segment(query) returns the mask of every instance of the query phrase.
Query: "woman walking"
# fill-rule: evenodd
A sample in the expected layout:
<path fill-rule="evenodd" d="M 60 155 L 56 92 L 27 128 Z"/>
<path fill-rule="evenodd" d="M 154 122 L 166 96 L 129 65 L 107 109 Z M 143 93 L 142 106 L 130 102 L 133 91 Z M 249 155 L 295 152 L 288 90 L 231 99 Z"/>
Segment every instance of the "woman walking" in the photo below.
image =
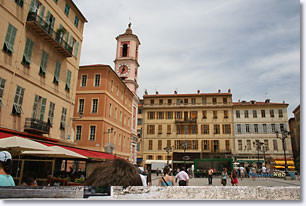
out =
<path fill-rule="evenodd" d="M 227 172 L 227 168 L 223 168 L 222 172 L 221 173 L 221 184 L 224 186 L 226 186 L 227 182 L 228 175 Z"/>
<path fill-rule="evenodd" d="M 238 186 L 238 178 L 236 169 L 234 169 L 231 174 L 231 183 L 233 187 L 235 185 Z"/>
<path fill-rule="evenodd" d="M 161 186 L 175 186 L 175 184 L 174 177 L 170 176 L 170 170 L 168 166 L 165 166 L 163 170 L 164 176 L 159 178 L 159 182 L 158 185 Z"/>

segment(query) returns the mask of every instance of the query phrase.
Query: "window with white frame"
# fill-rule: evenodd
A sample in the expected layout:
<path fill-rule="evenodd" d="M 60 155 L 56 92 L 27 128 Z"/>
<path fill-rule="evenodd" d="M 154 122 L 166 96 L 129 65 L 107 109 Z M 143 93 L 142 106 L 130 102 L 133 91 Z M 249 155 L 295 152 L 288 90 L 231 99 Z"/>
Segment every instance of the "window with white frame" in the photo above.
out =
<path fill-rule="evenodd" d="M 83 114 L 84 110 L 84 99 L 79 99 L 78 109 L 78 113 Z"/>
<path fill-rule="evenodd" d="M 92 99 L 92 113 L 97 113 L 98 107 L 98 99 Z"/>
<path fill-rule="evenodd" d="M 253 110 L 253 118 L 257 118 L 257 110 Z"/>
<path fill-rule="evenodd" d="M 248 112 L 248 110 L 246 110 L 244 111 L 245 117 L 246 118 L 248 118 L 249 117 Z"/>
<path fill-rule="evenodd" d="M 81 125 L 77 125 L 76 128 L 76 140 L 81 140 L 82 126 Z"/>
<path fill-rule="evenodd" d="M 263 124 L 263 133 L 267 133 L 267 125 L 265 124 Z"/>
<path fill-rule="evenodd" d="M 246 124 L 246 133 L 250 133 L 250 125 L 248 124 Z"/>
<path fill-rule="evenodd" d="M 100 74 L 95 74 L 95 82 L 94 86 L 96 87 L 100 86 Z"/>
<path fill-rule="evenodd" d="M 87 75 L 82 75 L 81 83 L 81 87 L 86 87 L 87 81 Z"/>
<path fill-rule="evenodd" d="M 90 141 L 94 141 L 95 140 L 96 130 L 96 126 L 92 126 L 91 124 L 90 129 L 90 135 L 89 139 Z"/>
<path fill-rule="evenodd" d="M 259 132 L 258 128 L 258 124 L 254 124 L 254 132 L 257 133 Z"/>
<path fill-rule="evenodd" d="M 272 133 L 275 133 L 276 129 L 276 125 L 275 124 L 271 124 Z"/>
<path fill-rule="evenodd" d="M 279 116 L 279 117 L 283 117 L 283 110 L 281 109 L 278 110 Z"/>
<path fill-rule="evenodd" d="M 237 133 L 240 134 L 241 134 L 241 124 L 237 124 Z"/>

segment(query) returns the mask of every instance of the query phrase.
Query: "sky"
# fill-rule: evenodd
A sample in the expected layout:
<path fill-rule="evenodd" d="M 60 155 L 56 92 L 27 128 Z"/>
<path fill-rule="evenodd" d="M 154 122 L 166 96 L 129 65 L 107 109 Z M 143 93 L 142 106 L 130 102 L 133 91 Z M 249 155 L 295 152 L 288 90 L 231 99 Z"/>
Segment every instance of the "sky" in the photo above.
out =
<path fill-rule="evenodd" d="M 88 21 L 85 25 L 83 36 L 80 65 L 99 64 L 109 64 L 113 69 L 116 52 L 116 37 L 124 32 L 131 21 L 133 33 L 137 35 L 141 43 L 139 48 L 138 95 L 141 99 L 146 88 L 150 95 L 157 91 L 161 94 L 171 94 L 176 90 L 180 93 L 196 93 L 198 89 L 203 93 L 216 93 L 220 88 L 222 93 L 231 89 L 233 101 L 248 100 L 264 101 L 267 97 L 273 102 L 283 102 L 290 103 L 287 110 L 289 118 L 293 116 L 292 112 L 300 103 L 300 0 L 174 0 L 157 0 L 153 1 L 133 0 L 90 0 L 90 2 L 82 0 L 73 0 Z"/>

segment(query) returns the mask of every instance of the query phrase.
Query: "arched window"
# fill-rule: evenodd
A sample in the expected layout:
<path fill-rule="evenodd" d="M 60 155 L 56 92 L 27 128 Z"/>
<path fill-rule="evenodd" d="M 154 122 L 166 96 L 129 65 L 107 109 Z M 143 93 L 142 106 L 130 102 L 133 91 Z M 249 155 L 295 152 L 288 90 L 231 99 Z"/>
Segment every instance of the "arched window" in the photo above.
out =
<path fill-rule="evenodd" d="M 127 57 L 128 51 L 128 44 L 123 44 L 122 57 Z"/>

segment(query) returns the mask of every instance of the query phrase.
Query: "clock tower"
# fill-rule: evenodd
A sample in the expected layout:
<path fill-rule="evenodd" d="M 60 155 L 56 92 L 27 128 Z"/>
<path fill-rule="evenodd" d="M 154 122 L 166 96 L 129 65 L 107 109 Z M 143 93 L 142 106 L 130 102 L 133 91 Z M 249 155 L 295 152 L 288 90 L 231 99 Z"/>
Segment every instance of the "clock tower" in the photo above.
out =
<path fill-rule="evenodd" d="M 137 118 L 139 99 L 137 95 L 137 89 L 139 86 L 137 82 L 138 70 L 139 66 L 138 59 L 138 49 L 140 42 L 138 38 L 132 31 L 131 27 L 131 23 L 129 23 L 127 28 L 124 34 L 120 34 L 120 35 L 116 37 L 117 42 L 116 57 L 114 61 L 115 65 L 115 70 L 118 75 L 134 95 L 132 102 L 131 112 L 132 116 L 130 127 L 131 126 L 130 158 L 129 161 L 136 165 L 137 151 L 137 143 L 139 142 L 138 138 L 137 129 Z"/>
<path fill-rule="evenodd" d="M 140 42 L 138 38 L 135 34 L 132 33 L 131 24 L 130 22 L 124 34 L 120 34 L 120 35 L 116 37 L 117 43 L 116 58 L 114 62 L 115 64 L 115 70 L 118 75 L 128 87 L 136 96 L 137 94 L 137 88 L 139 87 L 137 81 L 137 77 L 139 65 L 138 60 L 138 48 L 140 44 Z"/>

